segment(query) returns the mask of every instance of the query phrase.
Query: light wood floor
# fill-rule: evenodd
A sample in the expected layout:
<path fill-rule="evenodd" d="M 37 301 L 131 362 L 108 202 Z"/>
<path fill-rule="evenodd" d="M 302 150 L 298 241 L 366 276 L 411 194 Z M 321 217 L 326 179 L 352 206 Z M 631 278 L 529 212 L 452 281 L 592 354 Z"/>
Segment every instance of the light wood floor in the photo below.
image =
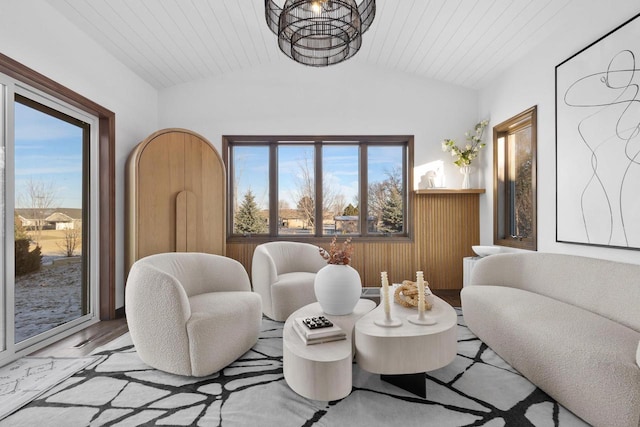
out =
<path fill-rule="evenodd" d="M 48 346 L 31 354 L 31 356 L 48 357 L 80 357 L 88 354 L 96 348 L 106 344 L 110 341 L 127 332 L 128 328 L 125 317 L 117 320 L 103 321 L 99 322 L 77 333 Z M 454 307 L 461 307 L 460 290 L 439 290 L 433 292 Z"/>

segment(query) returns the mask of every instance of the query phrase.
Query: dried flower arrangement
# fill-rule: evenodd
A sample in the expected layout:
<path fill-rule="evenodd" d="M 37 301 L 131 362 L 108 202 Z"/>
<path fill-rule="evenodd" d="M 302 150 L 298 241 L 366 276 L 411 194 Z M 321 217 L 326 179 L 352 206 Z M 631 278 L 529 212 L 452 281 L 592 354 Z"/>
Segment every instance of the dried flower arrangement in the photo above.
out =
<path fill-rule="evenodd" d="M 337 236 L 334 236 L 331 242 L 330 247 L 328 251 L 320 247 L 319 248 L 320 255 L 326 260 L 328 264 L 347 265 L 350 263 L 351 257 L 353 253 L 354 248 L 351 242 L 351 238 L 347 238 L 340 246 L 337 243 Z"/>

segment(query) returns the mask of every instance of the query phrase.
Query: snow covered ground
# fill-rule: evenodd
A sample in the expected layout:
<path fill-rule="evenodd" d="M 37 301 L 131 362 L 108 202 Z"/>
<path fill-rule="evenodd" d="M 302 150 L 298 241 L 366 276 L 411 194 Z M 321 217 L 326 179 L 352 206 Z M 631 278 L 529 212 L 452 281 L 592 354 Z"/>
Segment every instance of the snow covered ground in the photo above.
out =
<path fill-rule="evenodd" d="M 47 260 L 46 264 L 39 271 L 16 277 L 15 290 L 15 325 L 16 343 L 51 329 L 56 326 L 82 316 L 82 265 L 80 256 L 72 259 Z"/>

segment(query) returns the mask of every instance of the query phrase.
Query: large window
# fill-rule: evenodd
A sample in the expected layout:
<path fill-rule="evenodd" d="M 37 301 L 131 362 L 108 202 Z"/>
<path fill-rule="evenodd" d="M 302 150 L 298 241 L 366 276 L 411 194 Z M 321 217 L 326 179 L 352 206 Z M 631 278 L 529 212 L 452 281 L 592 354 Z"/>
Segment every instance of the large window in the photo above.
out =
<path fill-rule="evenodd" d="M 537 250 L 536 235 L 536 106 L 494 127 L 494 244 L 532 250 Z"/>
<path fill-rule="evenodd" d="M 251 137 L 225 136 L 224 149 L 229 177 L 229 236 L 234 237 L 321 237 L 334 235 L 407 237 L 408 233 L 408 167 L 412 150 L 412 138 L 404 136 L 366 137 Z"/>

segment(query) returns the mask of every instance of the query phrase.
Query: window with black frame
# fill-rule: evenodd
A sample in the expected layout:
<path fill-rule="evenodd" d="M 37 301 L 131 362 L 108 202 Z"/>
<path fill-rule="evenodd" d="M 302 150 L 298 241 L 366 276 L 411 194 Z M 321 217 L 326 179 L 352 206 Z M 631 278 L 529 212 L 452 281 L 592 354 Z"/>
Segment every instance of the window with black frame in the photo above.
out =
<path fill-rule="evenodd" d="M 536 183 L 536 107 L 533 107 L 494 127 L 494 244 L 499 245 L 532 250 L 537 250 L 536 228 L 537 218 Z"/>
<path fill-rule="evenodd" d="M 277 237 L 298 238 L 343 235 L 366 237 L 406 237 L 408 233 L 408 198 L 409 160 L 412 149 L 412 136 L 356 137 L 352 136 L 312 137 L 253 136 L 249 137 L 225 136 L 224 140 L 228 177 L 229 237 Z"/>

